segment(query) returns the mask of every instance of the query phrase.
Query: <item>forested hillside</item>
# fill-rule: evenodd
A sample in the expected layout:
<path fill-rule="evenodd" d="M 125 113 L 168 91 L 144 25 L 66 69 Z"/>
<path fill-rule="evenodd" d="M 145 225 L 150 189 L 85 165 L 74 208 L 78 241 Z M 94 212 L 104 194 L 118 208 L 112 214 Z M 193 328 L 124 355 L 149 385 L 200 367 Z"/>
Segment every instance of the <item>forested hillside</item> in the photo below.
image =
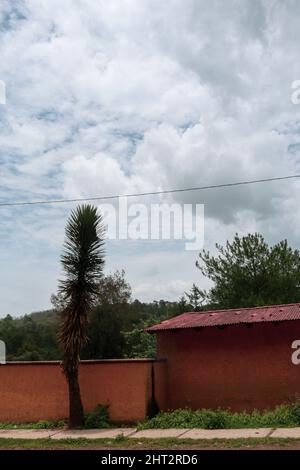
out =
<path fill-rule="evenodd" d="M 143 332 L 143 328 L 167 318 L 181 313 L 185 308 L 181 302 L 156 301 L 151 303 L 145 303 L 131 299 L 131 290 L 129 285 L 125 280 L 123 271 L 104 278 L 99 290 L 99 302 L 95 309 L 91 312 L 89 320 L 89 343 L 80 356 L 84 359 L 118 358 L 143 357 L 153 357 L 156 353 L 155 337 Z M 60 353 L 57 341 L 57 332 L 59 320 L 59 299 L 53 296 L 54 309 L 30 314 L 19 318 L 13 318 L 9 315 L 0 320 L 0 338 L 7 344 L 7 361 L 20 361 L 53 360 L 60 359 Z"/>

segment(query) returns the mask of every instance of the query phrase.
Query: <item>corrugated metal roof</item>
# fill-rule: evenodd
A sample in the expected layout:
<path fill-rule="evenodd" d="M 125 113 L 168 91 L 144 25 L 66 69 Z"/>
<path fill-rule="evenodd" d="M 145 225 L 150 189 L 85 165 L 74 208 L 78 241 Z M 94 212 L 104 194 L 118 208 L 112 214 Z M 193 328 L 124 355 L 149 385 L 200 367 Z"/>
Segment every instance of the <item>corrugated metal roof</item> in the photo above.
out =
<path fill-rule="evenodd" d="M 164 321 L 145 330 L 150 333 L 155 333 L 160 331 L 193 328 L 209 327 L 214 326 L 230 325 L 266 322 L 276 322 L 290 320 L 300 320 L 300 303 L 293 303 L 295 304 L 272 305 L 268 306 L 247 308 L 219 310 L 215 310 L 203 312 L 188 312 Z"/>

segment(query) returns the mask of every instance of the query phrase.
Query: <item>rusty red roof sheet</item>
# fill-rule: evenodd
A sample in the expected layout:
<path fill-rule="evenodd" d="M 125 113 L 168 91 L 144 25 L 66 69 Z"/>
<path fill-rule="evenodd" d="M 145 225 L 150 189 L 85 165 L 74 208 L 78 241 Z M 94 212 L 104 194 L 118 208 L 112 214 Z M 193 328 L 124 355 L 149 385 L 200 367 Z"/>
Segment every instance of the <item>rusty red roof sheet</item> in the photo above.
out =
<path fill-rule="evenodd" d="M 201 312 L 188 312 L 172 318 L 165 320 L 160 323 L 146 329 L 145 331 L 152 333 L 168 330 L 173 330 L 191 328 L 195 328 L 228 325 L 244 324 L 266 322 L 275 322 L 291 320 L 300 320 L 300 303 L 293 304 L 273 305 L 260 307 L 242 308 L 220 310 L 216 310 Z"/>

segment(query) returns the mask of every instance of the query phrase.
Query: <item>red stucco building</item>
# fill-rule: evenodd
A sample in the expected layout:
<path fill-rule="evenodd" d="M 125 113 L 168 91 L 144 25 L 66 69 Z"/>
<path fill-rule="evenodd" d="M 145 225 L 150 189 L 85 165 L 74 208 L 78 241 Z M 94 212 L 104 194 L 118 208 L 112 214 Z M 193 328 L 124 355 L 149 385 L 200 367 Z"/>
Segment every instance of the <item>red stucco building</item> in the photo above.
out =
<path fill-rule="evenodd" d="M 295 304 L 215 311 L 186 313 L 149 328 L 147 332 L 157 334 L 158 356 L 167 360 L 167 391 L 165 407 L 169 409 L 188 407 L 195 409 L 204 407 L 209 408 L 230 408 L 234 410 L 245 410 L 271 408 L 279 404 L 300 398 L 300 342 L 300 303 Z"/>

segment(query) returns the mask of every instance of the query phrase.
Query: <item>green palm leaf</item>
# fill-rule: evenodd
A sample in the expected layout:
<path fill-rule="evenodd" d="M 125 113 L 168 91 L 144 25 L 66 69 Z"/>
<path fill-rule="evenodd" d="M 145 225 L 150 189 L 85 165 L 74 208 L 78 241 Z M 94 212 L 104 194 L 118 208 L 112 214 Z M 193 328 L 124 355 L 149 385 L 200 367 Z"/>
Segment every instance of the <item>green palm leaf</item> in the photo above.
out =
<path fill-rule="evenodd" d="M 84 418 L 78 379 L 78 371 L 80 352 L 87 340 L 87 317 L 94 304 L 98 290 L 99 281 L 103 274 L 104 258 L 104 232 L 101 214 L 97 213 L 97 208 L 90 205 L 81 205 L 71 212 L 65 231 L 66 236 L 63 253 L 61 259 L 65 277 L 59 284 L 59 293 L 63 300 L 64 308 L 62 312 L 62 319 L 59 332 L 59 341 L 62 347 L 63 357 L 62 367 L 69 386 L 70 410 L 69 423 L 70 427 L 82 425 Z"/>

